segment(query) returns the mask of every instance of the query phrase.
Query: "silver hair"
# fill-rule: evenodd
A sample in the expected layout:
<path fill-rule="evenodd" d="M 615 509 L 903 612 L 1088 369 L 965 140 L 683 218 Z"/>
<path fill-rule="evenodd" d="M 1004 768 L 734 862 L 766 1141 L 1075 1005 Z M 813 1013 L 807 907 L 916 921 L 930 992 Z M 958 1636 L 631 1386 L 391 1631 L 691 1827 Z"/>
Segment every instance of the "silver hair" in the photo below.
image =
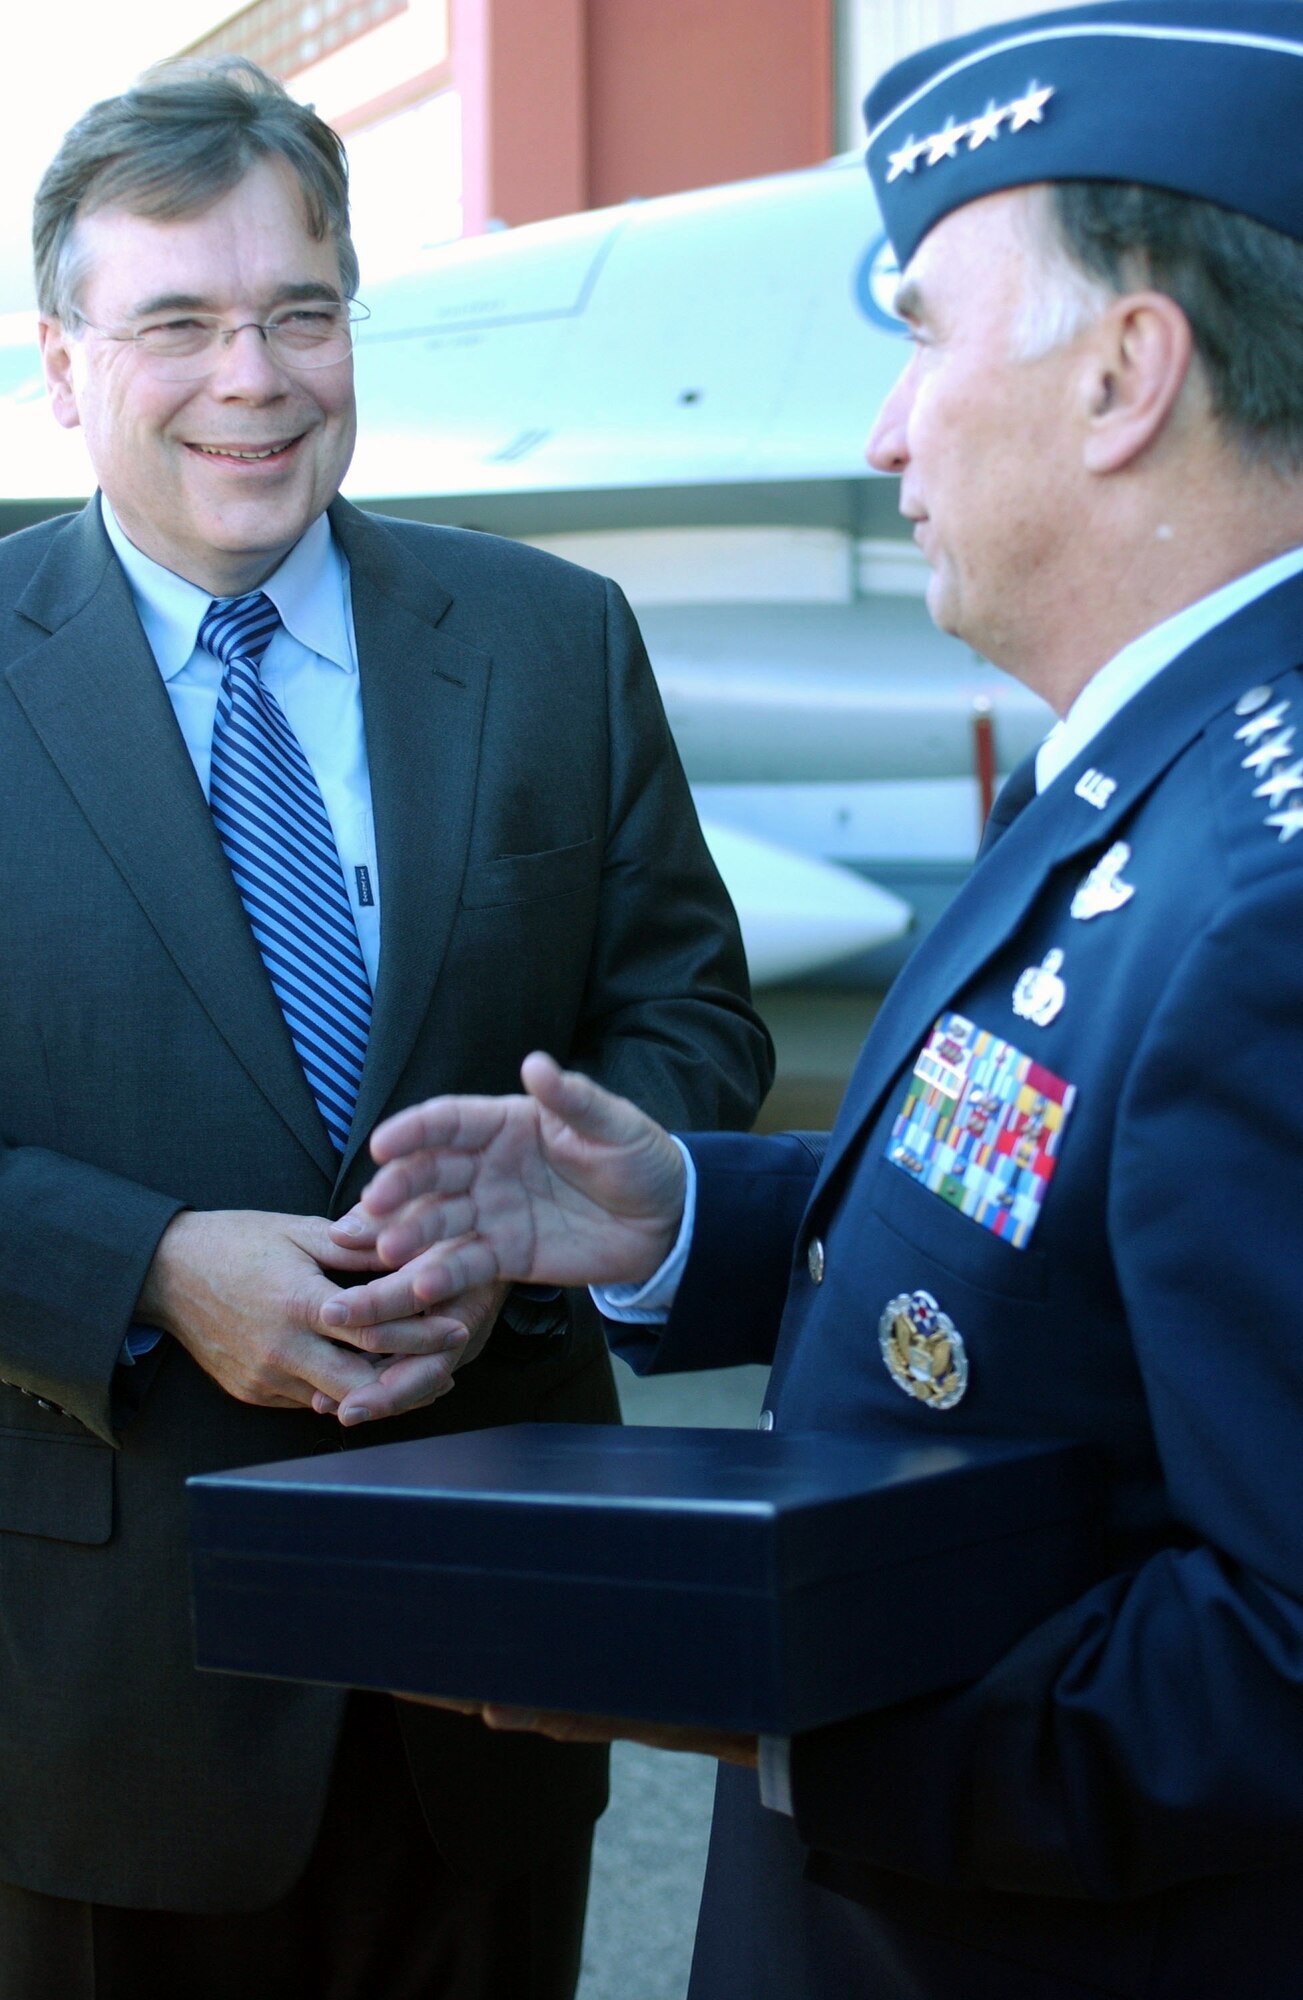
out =
<path fill-rule="evenodd" d="M 1011 331 L 1011 359 L 1031 363 L 1070 343 L 1105 312 L 1118 293 L 1103 278 L 1086 270 L 1071 254 L 1056 224 L 1049 190 L 1044 187 L 1029 188 L 1023 212 L 1035 255 L 1028 265 L 1030 275 L 1024 296 L 1015 314 Z"/>
<path fill-rule="evenodd" d="M 1020 354 L 1028 359 L 1074 337 L 1115 299 L 1139 288 L 1161 291 L 1178 305 L 1188 321 L 1215 418 L 1245 462 L 1288 481 L 1303 475 L 1303 241 L 1230 209 L 1158 188 L 1114 182 L 1059 182 L 1042 189 L 1026 212 L 1036 235 L 1045 279 L 1022 309 L 1017 326 Z"/>

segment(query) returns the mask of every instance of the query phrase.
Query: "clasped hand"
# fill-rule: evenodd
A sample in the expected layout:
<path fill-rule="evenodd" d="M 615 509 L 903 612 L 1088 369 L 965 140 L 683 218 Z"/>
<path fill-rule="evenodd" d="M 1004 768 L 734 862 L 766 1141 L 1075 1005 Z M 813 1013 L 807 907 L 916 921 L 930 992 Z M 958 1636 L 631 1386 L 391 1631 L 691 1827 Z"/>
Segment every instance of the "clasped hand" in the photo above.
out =
<path fill-rule="evenodd" d="M 347 1294 L 326 1274 L 383 1270 L 371 1232 L 355 1229 L 347 1246 L 335 1242 L 325 1219 L 249 1211 L 182 1211 L 163 1234 L 137 1308 L 137 1318 L 170 1333 L 227 1393 L 244 1402 L 267 1408 L 308 1408 L 351 1425 L 425 1406 L 453 1388 L 453 1370 L 479 1351 L 495 1320 L 507 1287 L 489 1283 L 446 1298 L 437 1314 L 419 1306 L 409 1314 L 380 1316 L 357 1328 L 331 1322 L 328 1309 Z"/>
<path fill-rule="evenodd" d="M 454 1370 L 483 1346 L 511 1283 L 640 1283 L 653 1274 L 674 1244 L 682 1212 L 685 1178 L 680 1151 L 661 1128 L 629 1103 L 537 1052 L 522 1065 L 522 1096 L 434 1098 L 383 1123 L 372 1138 L 372 1151 L 380 1169 L 355 1209 L 339 1221 L 241 1211 L 181 1212 L 164 1232 L 138 1305 L 137 1318 L 171 1333 L 229 1394 L 265 1408 L 311 1408 L 349 1425 L 424 1406 L 453 1387 Z M 333 1282 L 330 1272 L 381 1274 L 347 1289 Z"/>

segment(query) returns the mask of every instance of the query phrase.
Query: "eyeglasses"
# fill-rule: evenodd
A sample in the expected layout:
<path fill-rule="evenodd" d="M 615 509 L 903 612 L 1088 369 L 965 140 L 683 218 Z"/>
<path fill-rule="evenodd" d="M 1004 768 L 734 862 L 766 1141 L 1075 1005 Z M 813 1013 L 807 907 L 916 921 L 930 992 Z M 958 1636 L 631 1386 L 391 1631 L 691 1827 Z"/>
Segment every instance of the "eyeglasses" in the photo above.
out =
<path fill-rule="evenodd" d="M 242 330 L 257 331 L 277 364 L 293 372 L 329 367 L 348 358 L 354 342 L 354 327 L 369 318 L 368 309 L 355 300 L 350 304 L 314 301 L 286 307 L 272 314 L 267 322 L 242 322 L 232 326 L 216 313 L 188 312 L 124 328 L 105 328 L 81 318 L 81 326 L 104 338 L 133 345 L 155 376 L 165 380 L 199 379 L 217 367 L 221 355 Z"/>

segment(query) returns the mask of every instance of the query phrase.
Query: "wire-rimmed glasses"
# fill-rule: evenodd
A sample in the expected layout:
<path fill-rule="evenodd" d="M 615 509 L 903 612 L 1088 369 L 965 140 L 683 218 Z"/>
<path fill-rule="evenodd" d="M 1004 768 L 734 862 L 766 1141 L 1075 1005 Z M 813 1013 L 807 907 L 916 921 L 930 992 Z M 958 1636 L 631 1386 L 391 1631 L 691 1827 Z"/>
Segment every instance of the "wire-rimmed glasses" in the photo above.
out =
<path fill-rule="evenodd" d="M 230 324 L 220 314 L 192 311 L 162 314 L 119 329 L 100 326 L 77 315 L 81 326 L 105 339 L 131 344 L 156 376 L 165 380 L 201 379 L 218 365 L 221 355 L 238 334 L 249 329 L 259 334 L 275 362 L 292 372 L 329 367 L 347 359 L 353 347 L 354 328 L 369 317 L 368 309 L 357 301 L 314 300 L 286 305 L 272 313 L 266 322 L 250 321 Z"/>

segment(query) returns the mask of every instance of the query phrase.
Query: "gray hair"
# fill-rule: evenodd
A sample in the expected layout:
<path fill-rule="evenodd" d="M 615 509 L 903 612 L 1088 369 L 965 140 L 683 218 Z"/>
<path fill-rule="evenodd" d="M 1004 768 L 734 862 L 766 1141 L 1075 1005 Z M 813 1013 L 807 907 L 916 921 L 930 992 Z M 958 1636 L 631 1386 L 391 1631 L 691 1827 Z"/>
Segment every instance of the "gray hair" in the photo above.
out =
<path fill-rule="evenodd" d="M 1215 417 L 1246 460 L 1286 478 L 1303 473 L 1303 243 L 1250 218 L 1198 199 L 1145 186 L 1105 182 L 1063 182 L 1050 185 L 1046 210 L 1052 249 L 1043 289 L 1025 303 L 1016 326 L 1017 354 L 1028 360 L 1073 337 L 1117 297 L 1144 287 L 1163 292 L 1178 304 L 1189 322 Z"/>
<path fill-rule="evenodd" d="M 316 240 L 334 240 L 345 297 L 356 295 L 359 267 L 349 232 L 347 165 L 342 142 L 314 111 L 293 99 L 282 85 L 245 58 L 182 59 L 154 66 L 125 94 L 94 104 L 68 132 L 37 190 L 33 220 L 33 253 L 39 307 L 43 314 L 74 321 L 86 266 L 78 251 L 75 227 L 78 217 L 111 207 L 154 220 L 170 220 L 202 213 L 239 183 L 256 162 L 269 158 L 286 160 L 298 180 L 309 228 Z"/>
<path fill-rule="evenodd" d="M 1039 186 L 1026 190 L 1026 205 L 1021 211 L 1033 258 L 1029 268 L 1032 274 L 1014 316 L 1011 333 L 1012 359 L 1032 363 L 1071 341 L 1106 311 L 1117 292 L 1074 258 L 1057 225 L 1050 186 Z"/>

